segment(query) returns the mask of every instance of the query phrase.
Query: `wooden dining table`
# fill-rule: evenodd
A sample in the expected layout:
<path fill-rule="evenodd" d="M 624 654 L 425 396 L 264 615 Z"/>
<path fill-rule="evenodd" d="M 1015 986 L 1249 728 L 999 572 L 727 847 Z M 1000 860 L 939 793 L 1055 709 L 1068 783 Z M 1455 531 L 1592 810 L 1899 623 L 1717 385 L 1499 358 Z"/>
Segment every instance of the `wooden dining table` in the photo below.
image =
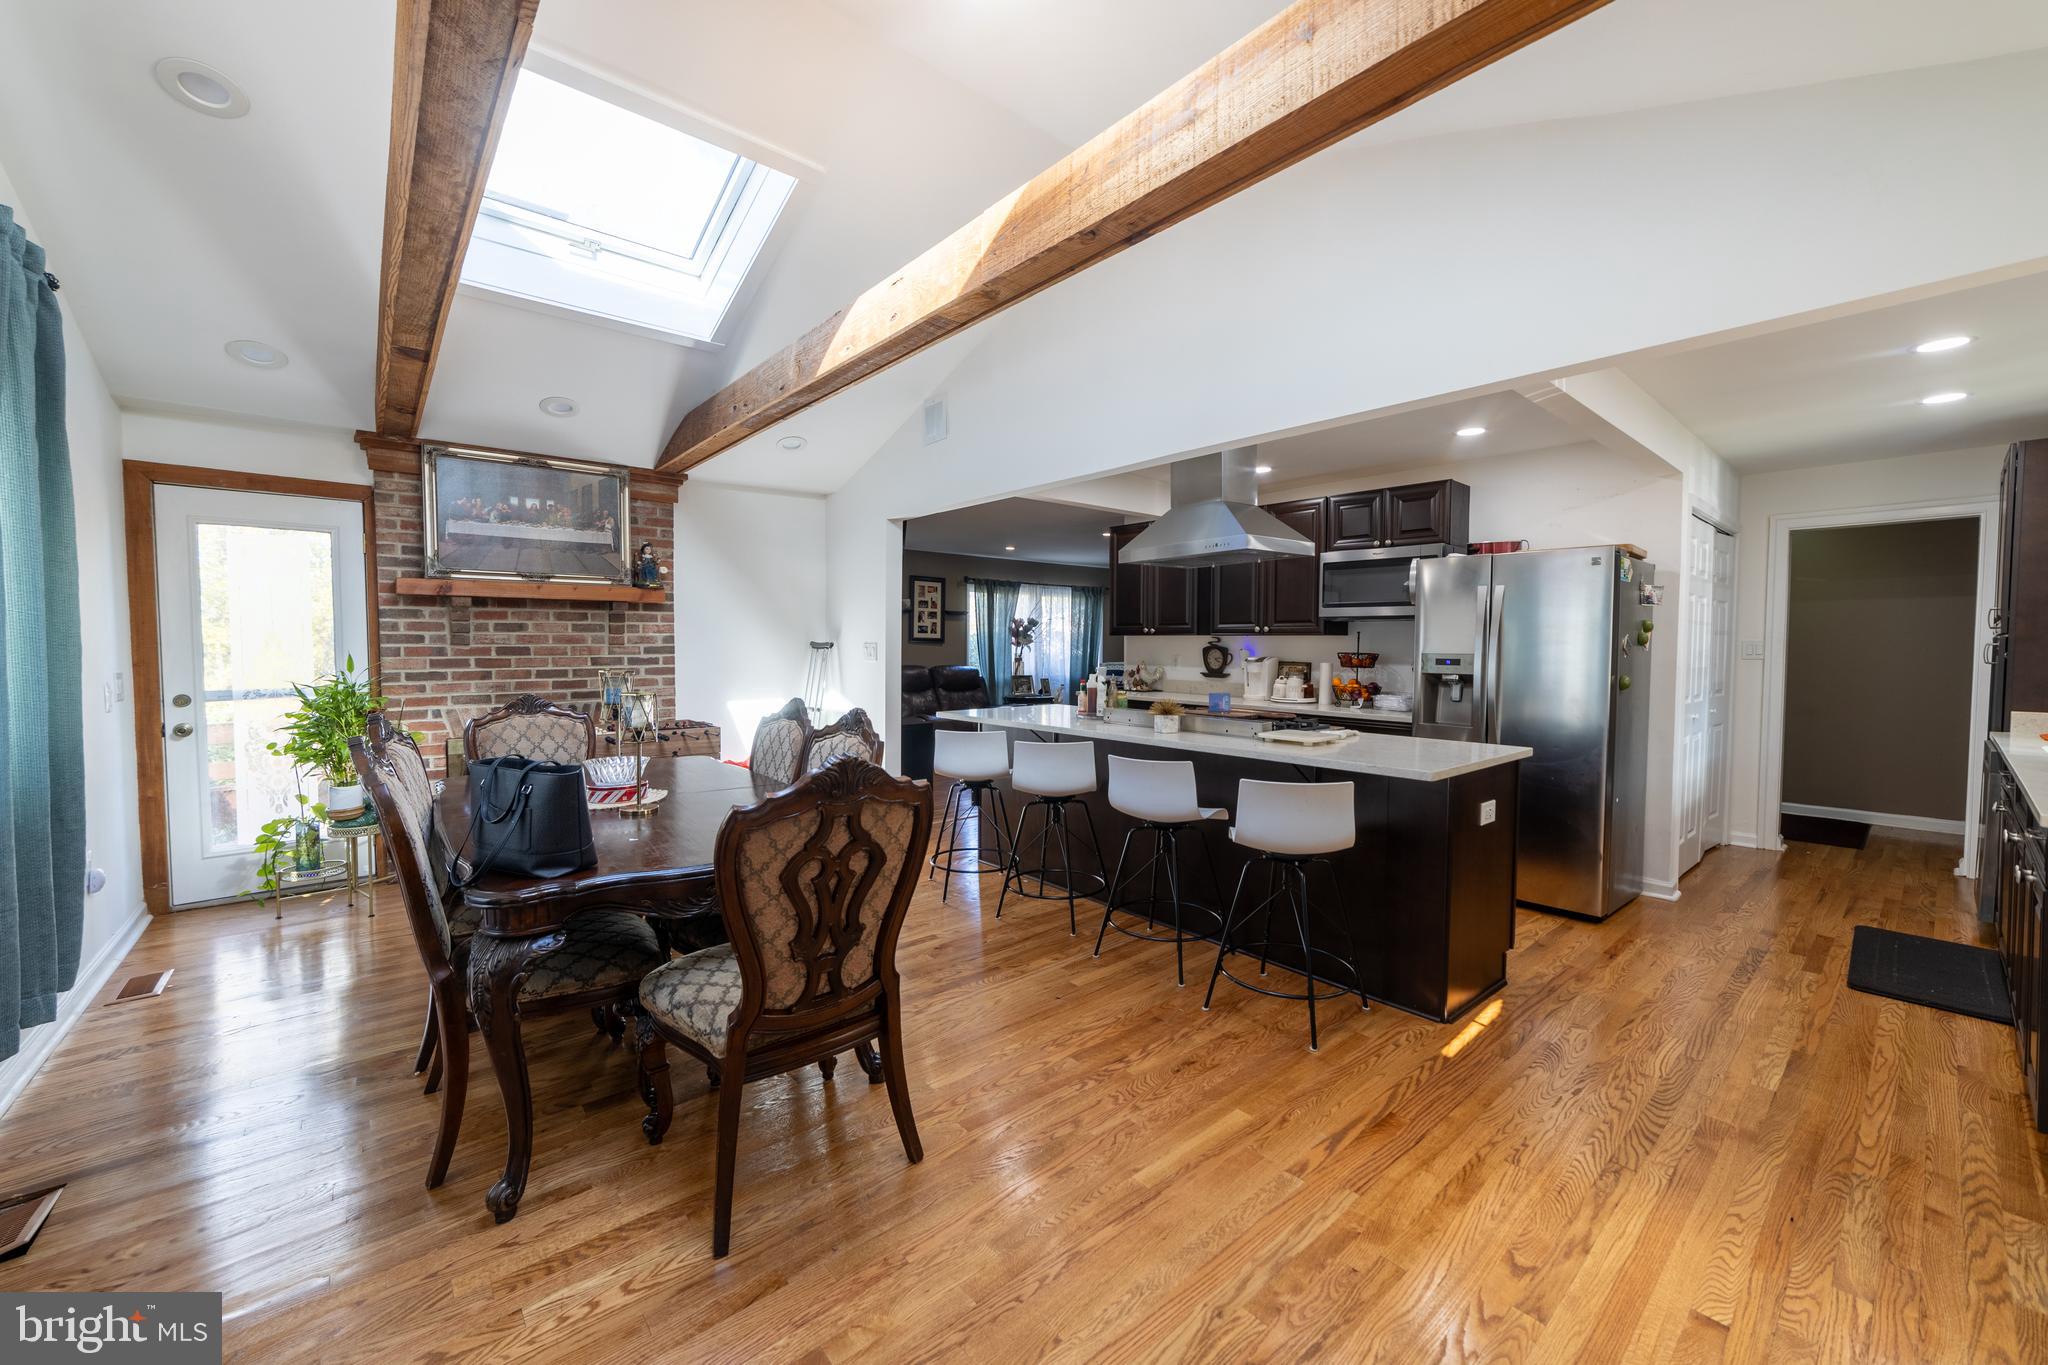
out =
<path fill-rule="evenodd" d="M 591 813 L 597 864 L 566 876 L 537 879 L 486 873 L 463 890 L 464 900 L 480 913 L 480 923 L 471 941 L 469 971 L 470 1002 L 503 1097 L 509 1145 L 503 1177 L 486 1194 L 486 1204 L 499 1223 L 513 1217 L 525 1190 L 532 1159 L 532 1096 L 517 1007 L 521 984 L 541 959 L 564 945 L 569 920 L 591 910 L 623 910 L 665 921 L 679 947 L 699 947 L 725 939 L 716 904 L 713 862 L 717 834 L 729 812 L 769 796 L 777 786 L 711 756 L 649 757 L 646 781 L 668 794 L 644 815 L 594 808 Z M 449 848 L 459 851 L 470 826 L 470 788 L 466 777 L 455 777 L 437 799 L 436 819 Z"/>

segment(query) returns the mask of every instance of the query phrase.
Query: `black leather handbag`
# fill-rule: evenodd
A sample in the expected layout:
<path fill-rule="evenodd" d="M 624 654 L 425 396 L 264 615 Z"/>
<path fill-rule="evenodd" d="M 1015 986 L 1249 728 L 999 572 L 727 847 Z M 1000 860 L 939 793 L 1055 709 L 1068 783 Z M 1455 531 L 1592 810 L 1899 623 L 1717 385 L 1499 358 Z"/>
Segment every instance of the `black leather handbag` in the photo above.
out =
<path fill-rule="evenodd" d="M 455 858 L 451 871 L 455 885 L 466 887 L 487 873 L 528 878 L 561 877 L 597 863 L 582 766 L 508 757 L 470 761 L 467 769 L 471 788 L 471 823 L 462 853 Z"/>

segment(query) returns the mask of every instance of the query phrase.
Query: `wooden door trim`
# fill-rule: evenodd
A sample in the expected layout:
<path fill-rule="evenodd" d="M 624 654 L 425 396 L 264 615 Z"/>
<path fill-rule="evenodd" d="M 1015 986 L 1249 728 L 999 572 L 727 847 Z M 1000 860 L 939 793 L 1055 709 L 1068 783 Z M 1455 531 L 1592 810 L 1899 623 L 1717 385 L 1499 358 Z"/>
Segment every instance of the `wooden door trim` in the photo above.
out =
<path fill-rule="evenodd" d="M 374 542 L 373 490 L 369 485 L 124 460 L 122 470 L 138 802 L 144 901 L 152 915 L 170 911 L 166 781 L 162 751 L 160 645 L 154 493 L 159 485 L 207 488 L 356 501 L 362 505 L 365 575 L 365 617 L 371 677 L 381 675 L 377 606 L 378 588 Z"/>

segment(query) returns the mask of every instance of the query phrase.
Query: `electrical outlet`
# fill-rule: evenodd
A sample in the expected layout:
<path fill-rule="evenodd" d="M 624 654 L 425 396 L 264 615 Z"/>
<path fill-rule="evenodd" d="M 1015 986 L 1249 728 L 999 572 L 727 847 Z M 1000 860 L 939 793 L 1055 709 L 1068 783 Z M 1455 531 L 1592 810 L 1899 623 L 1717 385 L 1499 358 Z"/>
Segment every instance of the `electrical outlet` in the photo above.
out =
<path fill-rule="evenodd" d="M 125 702 L 125 673 L 117 672 L 114 676 L 114 694 L 116 702 Z"/>
<path fill-rule="evenodd" d="M 878 642 L 866 641 L 863 644 L 863 656 L 866 661 L 873 662 L 879 661 L 879 647 Z"/>
<path fill-rule="evenodd" d="M 1488 800 L 1480 804 L 1479 811 L 1479 825 L 1483 827 L 1495 823 L 1497 816 L 1497 800 Z"/>

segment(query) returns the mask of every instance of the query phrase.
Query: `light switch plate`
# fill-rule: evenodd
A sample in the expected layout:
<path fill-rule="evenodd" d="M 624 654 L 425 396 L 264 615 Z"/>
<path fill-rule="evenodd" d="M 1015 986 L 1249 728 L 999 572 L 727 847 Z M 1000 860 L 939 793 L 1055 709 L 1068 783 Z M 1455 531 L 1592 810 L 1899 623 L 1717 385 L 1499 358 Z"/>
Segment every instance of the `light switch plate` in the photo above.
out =
<path fill-rule="evenodd" d="M 1760 659 L 1764 657 L 1764 643 L 1759 640 L 1745 640 L 1741 642 L 1740 657 L 1747 659 Z"/>
<path fill-rule="evenodd" d="M 1488 800 L 1481 803 L 1479 810 L 1479 823 L 1482 827 L 1495 823 L 1497 816 L 1497 800 Z"/>
<path fill-rule="evenodd" d="M 866 661 L 879 661 L 879 649 L 878 642 L 866 641 L 863 645 L 863 656 Z"/>

